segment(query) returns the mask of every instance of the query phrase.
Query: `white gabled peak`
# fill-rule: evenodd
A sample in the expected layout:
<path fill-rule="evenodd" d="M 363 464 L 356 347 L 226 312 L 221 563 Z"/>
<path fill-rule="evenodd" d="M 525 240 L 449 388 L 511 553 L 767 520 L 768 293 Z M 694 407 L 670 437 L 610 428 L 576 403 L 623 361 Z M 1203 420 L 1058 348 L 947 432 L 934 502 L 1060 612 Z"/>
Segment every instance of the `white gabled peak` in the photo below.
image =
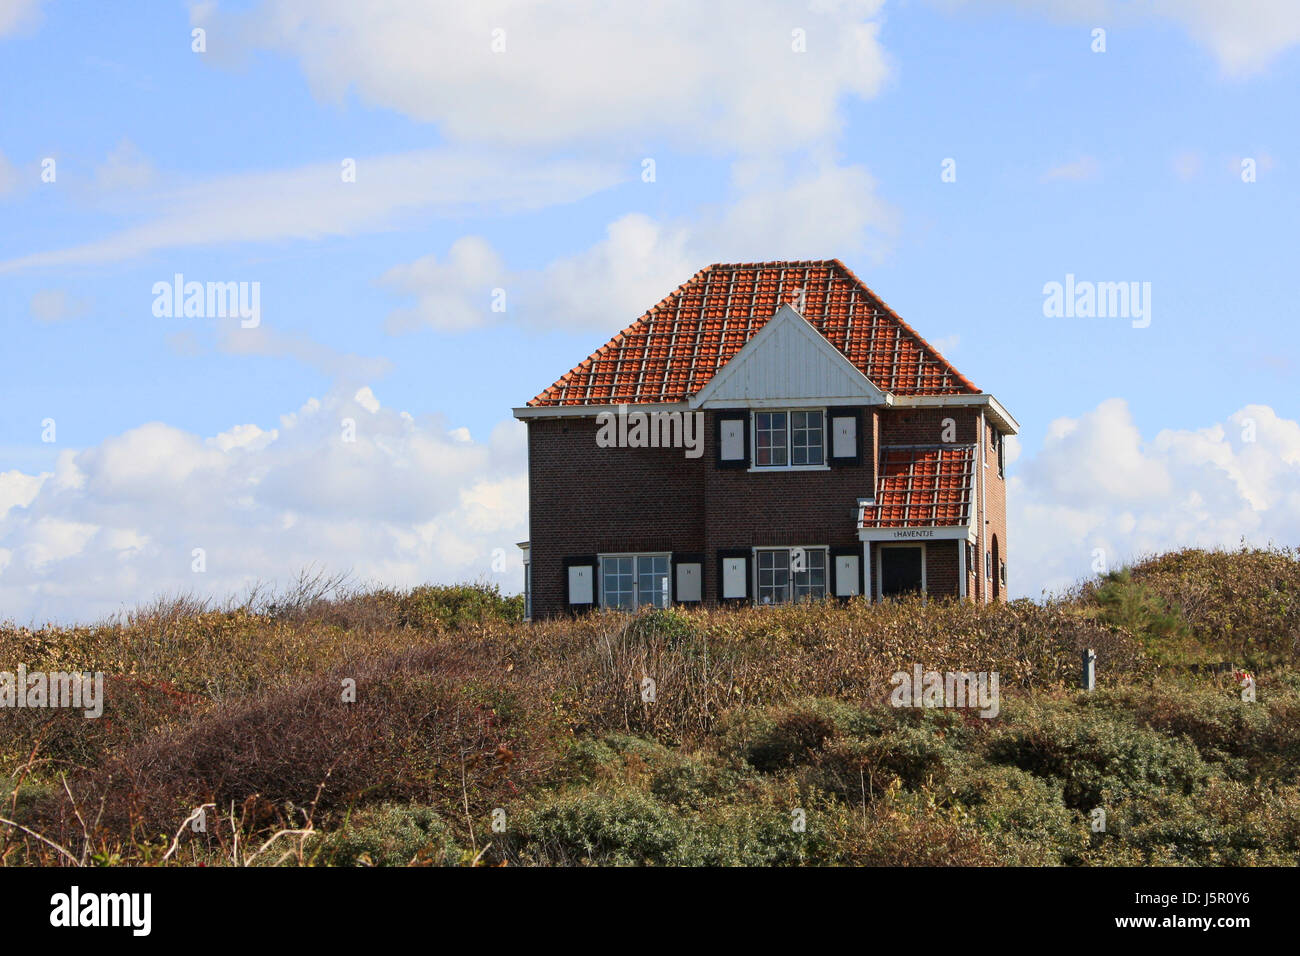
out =
<path fill-rule="evenodd" d="M 887 396 L 789 304 L 784 304 L 766 324 L 718 372 L 690 401 L 691 408 L 781 404 L 846 405 L 884 404 Z"/>

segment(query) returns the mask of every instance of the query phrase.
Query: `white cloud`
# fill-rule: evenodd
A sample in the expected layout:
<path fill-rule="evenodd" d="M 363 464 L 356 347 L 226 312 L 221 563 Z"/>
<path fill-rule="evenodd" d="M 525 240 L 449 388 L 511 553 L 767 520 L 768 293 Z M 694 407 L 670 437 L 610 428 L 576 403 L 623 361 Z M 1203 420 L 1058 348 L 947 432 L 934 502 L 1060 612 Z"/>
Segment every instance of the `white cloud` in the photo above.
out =
<path fill-rule="evenodd" d="M 208 3 L 192 9 L 191 21 L 208 29 L 209 56 L 220 61 L 266 48 L 296 58 L 318 98 L 339 103 L 352 91 L 359 100 L 435 124 L 455 141 L 525 144 L 588 142 L 640 143 L 662 135 L 689 145 L 780 151 L 832 134 L 839 124 L 838 103 L 844 96 L 873 97 L 889 73 L 878 39 L 878 17 L 885 0 L 823 0 L 798 9 L 777 0 L 723 0 L 703 8 L 694 0 L 665 0 L 655 3 L 541 4 L 519 0 L 443 4 L 434 9 L 419 0 L 388 0 L 380 16 L 373 8 L 347 0 L 266 0 L 249 13 L 226 13 Z M 797 31 L 803 31 L 806 52 L 795 52 Z"/>
<path fill-rule="evenodd" d="M 661 222 L 639 213 L 629 213 L 608 224 L 604 237 L 582 251 L 558 258 L 538 270 L 509 270 L 484 239 L 468 236 L 452 246 L 444 262 L 431 255 L 389 271 L 381 280 L 396 292 L 415 298 L 415 305 L 393 311 L 387 325 L 392 333 L 425 326 L 441 329 L 461 329 L 510 319 L 518 308 L 532 325 L 615 331 L 627 325 L 701 268 L 714 262 L 847 257 L 856 252 L 879 254 L 883 235 L 893 230 L 893 214 L 876 195 L 875 182 L 863 167 L 825 164 L 796 175 L 788 185 L 778 185 L 780 170 L 737 168 L 738 194 L 724 207 L 703 209 L 690 219 Z M 508 309 L 503 313 L 491 312 L 491 288 L 499 286 L 507 290 Z"/>
<path fill-rule="evenodd" d="M 143 224 L 126 228 L 102 240 L 48 252 L 34 253 L 0 263 L 0 273 L 80 263 L 123 260 L 161 249 L 229 242 L 252 242 L 348 235 L 388 228 L 403 214 L 447 215 L 523 211 L 575 200 L 616 184 L 624 174 L 607 163 L 574 160 L 528 161 L 475 151 L 435 149 L 356 159 L 356 182 L 343 181 L 343 159 L 290 170 L 225 176 L 191 185 L 146 191 L 132 198 L 131 218 L 146 218 Z"/>
<path fill-rule="evenodd" d="M 1153 12 L 1181 23 L 1193 38 L 1213 52 L 1225 72 L 1232 75 L 1249 75 L 1263 71 L 1279 55 L 1300 43 L 1300 6 L 1292 0 L 1234 0 L 1228 4 L 1220 0 L 1150 0 Z"/>
<path fill-rule="evenodd" d="M 492 313 L 492 289 L 506 285 L 507 271 L 499 256 L 486 240 L 475 236 L 461 238 L 453 243 L 443 261 L 430 254 L 411 263 L 393 267 L 380 280 L 380 284 L 400 295 L 416 297 L 416 305 L 399 309 L 390 314 L 386 324 L 388 331 L 395 334 L 412 330 L 423 325 L 442 330 L 459 330 L 478 326 L 503 313 Z"/>
<path fill-rule="evenodd" d="M 1224 424 L 1198 430 L 1164 429 L 1148 442 L 1142 438 L 1123 399 L 1109 399 L 1079 418 L 1053 421 L 1040 453 L 1020 464 L 1008 481 L 1009 551 L 1013 592 L 1036 597 L 1043 589 L 1057 591 L 1092 573 L 1093 549 L 1103 549 L 1108 568 L 1143 555 L 1188 546 L 1235 546 L 1243 537 L 1256 544 L 1291 543 L 1300 537 L 1300 423 L 1278 417 L 1271 408 L 1251 404 L 1234 413 Z"/>
<path fill-rule="evenodd" d="M 1152 18 L 1169 20 L 1180 25 L 1195 41 L 1210 51 L 1225 74 L 1241 77 L 1262 72 L 1279 56 L 1300 43 L 1300 5 L 1293 0 L 938 0 L 943 5 L 951 6 L 965 3 L 1001 7 L 1011 6 L 1072 22 L 1108 28 Z"/>
<path fill-rule="evenodd" d="M 955 333 L 944 337 L 926 339 L 930 345 L 939 352 L 946 358 L 951 358 L 960 345 L 961 338 L 959 334 Z"/>
<path fill-rule="evenodd" d="M 483 443 L 453 433 L 440 417 L 417 418 L 382 406 L 368 388 L 350 398 L 339 390 L 281 417 L 278 429 L 241 424 L 207 439 L 158 422 L 140 426 L 80 452 L 63 452 L 54 476 L 0 472 L 0 607 L 15 620 L 86 619 L 117 611 L 162 593 L 195 592 L 225 598 L 258 579 L 285 583 L 301 568 L 313 565 L 352 571 L 357 579 L 407 587 L 424 581 L 493 580 L 510 592 L 521 587 L 522 571 L 515 542 L 526 538 L 526 455 L 520 423 L 504 420 Z M 206 573 L 191 570 L 193 548 L 206 550 Z M 500 547 L 507 558 L 505 573 L 492 571 L 493 552 Z M 344 418 L 356 421 L 355 442 L 344 441 Z"/>
<path fill-rule="evenodd" d="M 40 8 L 44 0 L 0 0 L 0 37 L 39 23 L 41 16 Z"/>
<path fill-rule="evenodd" d="M 26 507 L 39 491 L 48 474 L 28 475 L 16 470 L 0 472 L 0 519 L 13 507 Z"/>

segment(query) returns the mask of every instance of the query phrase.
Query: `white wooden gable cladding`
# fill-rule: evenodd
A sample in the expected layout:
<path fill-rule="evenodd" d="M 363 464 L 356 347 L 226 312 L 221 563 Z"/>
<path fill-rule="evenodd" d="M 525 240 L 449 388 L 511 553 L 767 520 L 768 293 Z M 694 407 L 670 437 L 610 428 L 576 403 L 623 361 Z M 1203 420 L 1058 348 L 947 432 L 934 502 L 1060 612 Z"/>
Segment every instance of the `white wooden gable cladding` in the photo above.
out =
<path fill-rule="evenodd" d="M 691 406 L 697 408 L 806 404 L 818 406 L 884 404 L 886 396 L 837 349 L 790 306 L 784 304 L 774 316 L 691 400 Z"/>

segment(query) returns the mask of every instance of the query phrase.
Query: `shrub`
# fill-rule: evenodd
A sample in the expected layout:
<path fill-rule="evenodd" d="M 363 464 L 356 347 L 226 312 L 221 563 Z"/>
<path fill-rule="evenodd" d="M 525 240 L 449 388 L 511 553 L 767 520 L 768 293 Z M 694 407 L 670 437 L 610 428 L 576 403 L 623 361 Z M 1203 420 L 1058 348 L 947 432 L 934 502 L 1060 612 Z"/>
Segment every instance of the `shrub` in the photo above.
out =
<path fill-rule="evenodd" d="M 342 866 L 370 865 L 380 866 L 432 865 L 437 866 L 456 865 L 464 861 L 466 855 L 449 828 L 433 808 L 422 806 L 384 804 L 351 817 L 343 828 L 328 835 L 322 842 L 316 861 L 325 865 Z"/>
<path fill-rule="evenodd" d="M 593 791 L 580 791 L 546 799 L 518 815 L 505 844 L 506 858 L 525 864 L 568 865 L 684 865 L 690 862 L 687 852 L 688 831 L 680 815 L 641 791 L 627 790 L 612 795 Z"/>
<path fill-rule="evenodd" d="M 988 758 L 996 763 L 1009 764 L 1062 784 L 1065 805 L 1085 812 L 1105 802 L 1128 796 L 1147 796 L 1163 790 L 1190 795 L 1202 785 L 1210 773 L 1195 747 L 1185 738 L 1169 738 L 1159 733 L 1116 720 L 1110 715 L 1083 708 L 1049 710 L 1040 705 L 1021 716 L 1016 723 L 1000 730 L 989 742 Z"/>
<path fill-rule="evenodd" d="M 479 583 L 472 585 L 440 586 L 428 585 L 415 588 L 399 599 L 398 618 L 399 626 L 420 629 L 437 628 L 454 629 L 466 624 L 476 624 L 492 619 L 507 621 L 521 621 L 523 616 L 523 595 L 506 597 L 501 595 L 499 585 Z"/>

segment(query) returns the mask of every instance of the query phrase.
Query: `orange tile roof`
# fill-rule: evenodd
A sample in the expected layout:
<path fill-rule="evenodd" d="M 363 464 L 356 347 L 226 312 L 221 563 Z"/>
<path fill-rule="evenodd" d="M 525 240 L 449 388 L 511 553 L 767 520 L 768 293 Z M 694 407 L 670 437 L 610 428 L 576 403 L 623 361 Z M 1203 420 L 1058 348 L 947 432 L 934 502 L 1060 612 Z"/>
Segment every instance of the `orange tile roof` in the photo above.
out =
<path fill-rule="evenodd" d="M 976 447 L 972 445 L 942 445 L 938 446 L 882 446 L 875 503 L 864 508 L 862 528 L 948 527 L 968 525 L 970 520 Z"/>
<path fill-rule="evenodd" d="M 979 393 L 977 389 L 838 260 L 713 265 L 702 270 L 527 404 L 531 407 L 679 402 L 697 393 L 766 323 L 783 303 L 790 303 L 880 389 L 899 395 L 939 395 Z"/>

